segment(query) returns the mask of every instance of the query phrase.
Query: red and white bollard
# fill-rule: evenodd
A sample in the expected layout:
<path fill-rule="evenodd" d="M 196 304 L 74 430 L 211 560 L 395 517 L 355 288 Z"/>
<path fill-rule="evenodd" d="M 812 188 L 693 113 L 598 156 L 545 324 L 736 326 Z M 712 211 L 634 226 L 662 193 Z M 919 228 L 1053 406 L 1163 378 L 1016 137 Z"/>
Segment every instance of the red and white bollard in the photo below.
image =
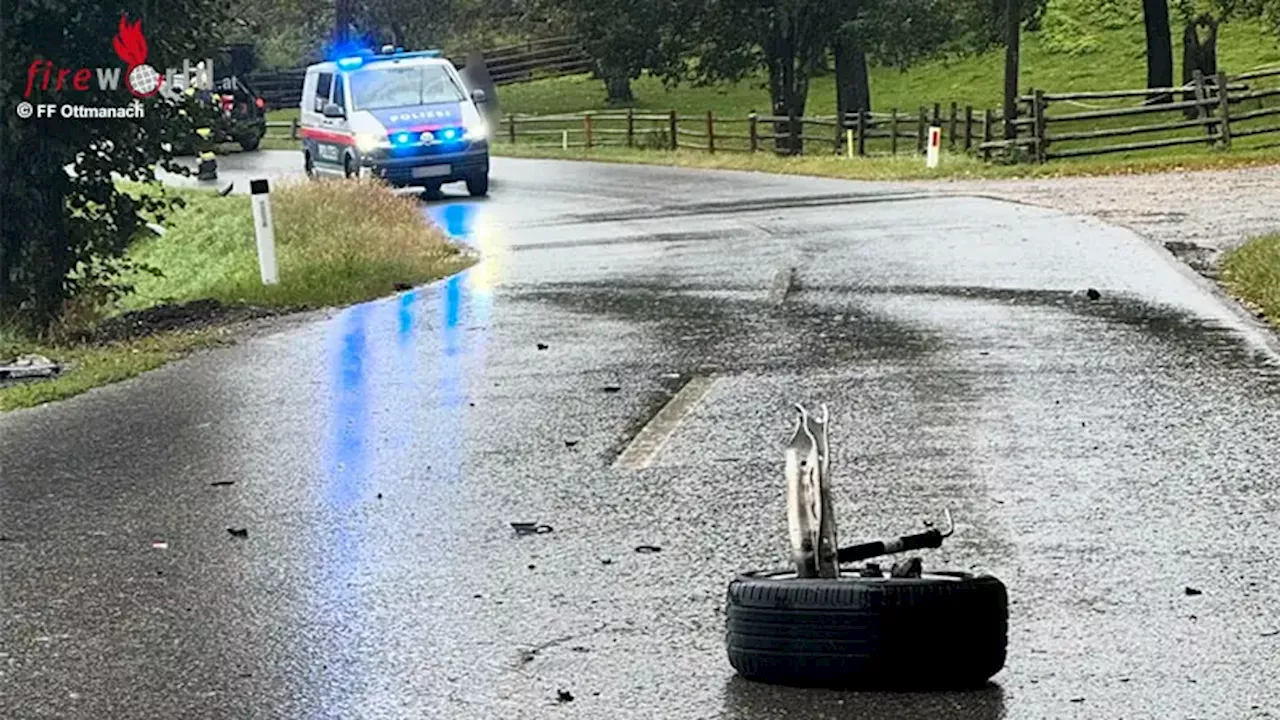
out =
<path fill-rule="evenodd" d="M 939 163 L 941 140 L 941 128 L 937 126 L 932 126 L 929 130 L 928 142 L 926 156 L 926 166 L 931 169 L 937 167 Z"/>

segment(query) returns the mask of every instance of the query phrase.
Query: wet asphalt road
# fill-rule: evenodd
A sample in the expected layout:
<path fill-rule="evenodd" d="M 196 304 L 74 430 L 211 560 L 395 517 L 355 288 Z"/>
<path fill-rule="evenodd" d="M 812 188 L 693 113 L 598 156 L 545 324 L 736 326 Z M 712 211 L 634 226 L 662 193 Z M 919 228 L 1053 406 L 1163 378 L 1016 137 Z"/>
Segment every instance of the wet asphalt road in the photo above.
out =
<path fill-rule="evenodd" d="M 0 416 L 1 718 L 184 718 L 1259 718 L 1280 716 L 1280 364 L 1274 343 L 1159 249 L 1126 231 L 1036 208 L 869 184 L 655 168 L 496 160 L 492 199 L 432 202 L 425 211 L 486 260 L 456 278 L 189 360 L 61 404 Z M 723 589 L 736 571 L 780 565 L 787 549 L 781 459 L 795 401 L 831 404 L 838 516 L 844 541 L 912 532 L 949 505 L 959 528 L 943 549 L 924 553 L 925 567 L 991 571 L 1011 589 L 1010 649 L 1006 668 L 981 692 L 883 695 L 782 689 L 735 680 L 723 653 Z M 630 437 L 690 376 L 716 381 L 645 470 L 611 467 Z M 554 533 L 516 538 L 510 521 L 550 523 Z M 795 267 L 797 284 L 785 297 L 770 289 L 778 270 Z M 253 161 L 291 170 L 294 154 L 259 153 Z"/>

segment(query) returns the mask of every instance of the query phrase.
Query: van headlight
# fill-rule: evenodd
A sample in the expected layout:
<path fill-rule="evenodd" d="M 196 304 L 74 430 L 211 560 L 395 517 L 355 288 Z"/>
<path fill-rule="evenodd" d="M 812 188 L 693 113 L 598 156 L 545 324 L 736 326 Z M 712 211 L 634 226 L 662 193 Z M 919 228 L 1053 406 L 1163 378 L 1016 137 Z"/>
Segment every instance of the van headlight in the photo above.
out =
<path fill-rule="evenodd" d="M 478 119 L 464 125 L 464 140 L 471 141 L 487 140 L 489 136 L 487 124 L 482 119 Z"/>
<path fill-rule="evenodd" d="M 358 133 L 356 136 L 356 146 L 359 151 L 364 152 L 370 152 L 374 150 L 388 145 L 385 137 L 374 134 L 366 133 Z"/>

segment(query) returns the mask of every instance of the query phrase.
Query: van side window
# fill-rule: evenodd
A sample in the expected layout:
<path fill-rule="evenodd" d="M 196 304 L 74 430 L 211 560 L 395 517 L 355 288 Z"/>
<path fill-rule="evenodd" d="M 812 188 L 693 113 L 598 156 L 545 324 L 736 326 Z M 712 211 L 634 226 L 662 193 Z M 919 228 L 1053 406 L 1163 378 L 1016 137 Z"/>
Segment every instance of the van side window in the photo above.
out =
<path fill-rule="evenodd" d="M 341 74 L 334 76 L 333 99 L 332 101 L 340 107 L 345 107 L 344 94 L 344 86 L 343 77 Z"/>
<path fill-rule="evenodd" d="M 325 105 L 329 102 L 330 92 L 334 76 L 328 72 L 319 74 L 316 86 L 315 103 L 315 112 L 323 112 Z"/>

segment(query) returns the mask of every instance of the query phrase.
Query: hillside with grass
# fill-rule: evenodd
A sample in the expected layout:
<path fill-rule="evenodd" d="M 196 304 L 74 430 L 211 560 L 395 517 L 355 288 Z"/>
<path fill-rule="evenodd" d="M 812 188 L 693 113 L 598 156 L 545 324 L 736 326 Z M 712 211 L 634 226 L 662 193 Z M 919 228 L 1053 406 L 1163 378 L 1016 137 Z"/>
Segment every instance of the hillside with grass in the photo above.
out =
<path fill-rule="evenodd" d="M 1140 4 L 1106 0 L 1051 0 L 1038 31 L 1024 33 L 1021 57 L 1021 86 L 1054 92 L 1143 88 L 1146 82 L 1145 41 Z M 870 76 L 873 111 L 901 110 L 914 112 L 919 106 L 932 103 L 972 105 L 976 108 L 993 108 L 1001 105 L 1004 51 L 999 48 L 982 54 L 936 60 L 904 70 L 872 66 Z M 718 115 L 745 116 L 752 111 L 768 113 L 769 101 L 763 75 L 734 85 L 665 88 L 659 79 L 645 76 L 633 83 L 637 109 L 676 110 L 682 114 L 697 114 L 712 110 Z M 504 113 L 544 114 L 608 109 L 603 82 L 584 75 L 543 80 L 501 87 L 499 94 Z M 1219 70 L 1232 74 L 1280 64 L 1280 36 L 1260 22 L 1239 20 L 1222 24 L 1218 40 Z M 806 114 L 831 115 L 835 113 L 834 78 L 829 73 L 813 79 Z M 1180 76 L 1180 28 L 1174 27 L 1176 75 Z"/>

